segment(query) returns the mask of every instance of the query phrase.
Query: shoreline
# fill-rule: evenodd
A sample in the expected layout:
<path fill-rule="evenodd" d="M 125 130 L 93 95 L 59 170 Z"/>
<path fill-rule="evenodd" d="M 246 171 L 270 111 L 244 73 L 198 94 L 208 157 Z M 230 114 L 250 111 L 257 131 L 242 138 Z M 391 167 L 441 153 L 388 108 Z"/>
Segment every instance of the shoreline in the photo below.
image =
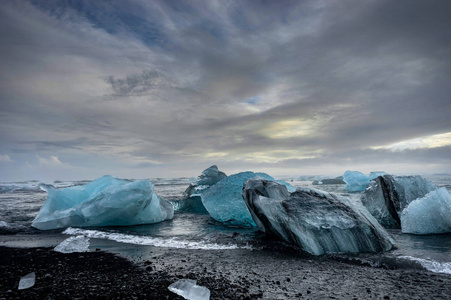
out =
<path fill-rule="evenodd" d="M 135 246 L 142 256 L 139 261 L 133 262 L 113 253 L 104 251 L 64 254 L 53 251 L 52 248 L 12 248 L 0 245 L 0 299 L 184 299 L 166 289 L 170 284 L 182 278 L 196 279 L 199 284 L 210 289 L 212 299 L 447 299 L 451 293 L 451 275 L 419 270 L 401 269 L 392 270 L 342 262 L 325 257 L 302 256 L 298 253 L 240 249 L 234 250 L 196 250 Z M 17 290 L 20 278 L 31 272 L 36 272 L 36 285 L 26 290 Z"/>

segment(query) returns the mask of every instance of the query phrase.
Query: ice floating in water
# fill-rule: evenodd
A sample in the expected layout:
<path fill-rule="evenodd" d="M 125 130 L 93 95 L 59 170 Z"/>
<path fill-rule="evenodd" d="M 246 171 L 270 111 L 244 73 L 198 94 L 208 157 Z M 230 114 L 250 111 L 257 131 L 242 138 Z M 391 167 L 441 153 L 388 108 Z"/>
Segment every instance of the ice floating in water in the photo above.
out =
<path fill-rule="evenodd" d="M 215 184 L 222 179 L 228 177 L 225 173 L 220 171 L 216 165 L 213 165 L 203 171 L 201 175 L 198 177 L 196 182 L 192 182 L 183 194 L 184 198 L 181 200 L 172 202 L 174 203 L 175 210 L 180 211 L 199 213 L 208 213 L 203 204 L 200 195 L 204 192 L 211 186 Z"/>
<path fill-rule="evenodd" d="M 270 180 L 274 180 L 272 177 L 264 173 L 242 172 L 237 174 L 231 175 L 221 180 L 201 195 L 203 204 L 209 213 L 211 217 L 220 222 L 235 225 L 251 227 L 252 226 L 256 226 L 243 200 L 242 195 L 243 183 L 247 180 L 254 177 L 258 177 Z"/>
<path fill-rule="evenodd" d="M 122 226 L 154 223 L 173 218 L 173 206 L 168 202 L 159 198 L 153 191 L 153 184 L 147 180 L 132 182 L 108 176 L 104 176 L 85 185 L 58 189 L 48 185 L 42 186 L 48 193 L 47 199 L 32 223 L 33 227 L 44 230 L 74 226 L 82 227 L 87 226 Z"/>
<path fill-rule="evenodd" d="M 8 223 L 4 221 L 0 221 L 0 227 L 9 227 L 9 224 Z"/>
<path fill-rule="evenodd" d="M 64 253 L 85 252 L 89 252 L 89 238 L 82 235 L 78 235 L 80 236 L 76 236 L 70 237 L 62 242 L 54 248 L 54 251 Z"/>
<path fill-rule="evenodd" d="M 318 190 L 298 188 L 295 192 L 290 194 L 284 186 L 272 181 L 257 179 L 252 179 L 245 182 L 243 190 L 243 197 L 247 206 L 260 230 L 295 245 L 312 254 L 319 255 L 326 253 L 349 252 L 353 253 L 360 252 L 375 252 L 391 249 L 394 243 L 393 239 L 387 233 L 368 212 L 361 204 L 352 204 L 349 199 Z"/>
<path fill-rule="evenodd" d="M 200 241 L 184 240 L 176 238 L 166 238 L 147 236 L 138 236 L 134 235 L 94 230 L 90 230 L 77 228 L 68 228 L 62 233 L 72 235 L 82 235 L 90 238 L 112 240 L 117 242 L 129 244 L 144 245 L 160 247 L 184 249 L 213 250 L 243 249 L 254 249 L 249 246 L 239 246 L 235 244 L 219 244 L 206 241 Z"/>
<path fill-rule="evenodd" d="M 30 273 L 20 279 L 18 289 L 19 290 L 27 289 L 35 285 L 35 273 L 33 272 L 31 273 Z"/>
<path fill-rule="evenodd" d="M 343 177 L 339 177 L 335 178 L 325 179 L 320 180 L 316 180 L 312 182 L 312 185 L 323 185 L 340 184 L 345 184 L 345 183 L 342 178 Z"/>
<path fill-rule="evenodd" d="M 357 192 L 364 191 L 368 186 L 370 182 L 370 178 L 364 174 L 360 172 L 356 171 L 349 171 L 349 170 L 345 172 L 343 176 L 343 180 L 346 184 L 345 188 L 344 189 L 350 192 Z"/>
<path fill-rule="evenodd" d="M 195 280 L 185 279 L 181 279 L 176 282 L 170 285 L 168 288 L 170 291 L 179 295 L 186 299 L 191 300 L 210 300 L 210 290 L 205 287 L 197 285 Z"/>
<path fill-rule="evenodd" d="M 399 216 L 404 208 L 415 199 L 424 197 L 428 193 L 437 189 L 437 186 L 428 180 L 420 176 L 399 176 L 385 175 L 376 178 L 371 181 L 370 185 L 362 196 L 361 201 L 367 208 L 372 215 L 378 220 L 381 225 L 388 228 L 401 228 L 401 222 Z"/>
<path fill-rule="evenodd" d="M 417 199 L 411 202 L 401 213 L 401 224 L 403 233 L 422 234 L 439 234 L 449 232 L 451 232 L 451 195 L 444 187 L 429 193 L 422 198 Z"/>

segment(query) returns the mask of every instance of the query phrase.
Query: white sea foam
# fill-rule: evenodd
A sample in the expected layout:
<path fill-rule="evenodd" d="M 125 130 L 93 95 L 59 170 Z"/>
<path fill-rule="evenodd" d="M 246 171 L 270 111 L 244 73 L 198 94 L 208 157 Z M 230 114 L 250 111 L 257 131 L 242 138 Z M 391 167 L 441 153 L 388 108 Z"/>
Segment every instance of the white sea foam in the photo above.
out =
<path fill-rule="evenodd" d="M 70 235 L 82 235 L 86 237 L 98 239 L 104 239 L 116 241 L 116 242 L 132 244 L 171 248 L 193 249 L 206 250 L 216 250 L 239 249 L 254 249 L 249 246 L 239 246 L 235 244 L 231 244 L 223 245 L 215 243 L 210 243 L 203 241 L 194 241 L 182 240 L 175 238 L 166 238 L 147 236 L 138 236 L 127 234 L 106 232 L 95 230 L 82 229 L 69 227 L 62 233 Z"/>
<path fill-rule="evenodd" d="M 410 256 L 399 256 L 399 258 L 401 258 L 413 261 L 420 263 L 423 267 L 432 272 L 437 273 L 442 273 L 451 274 L 451 262 L 438 262 L 436 261 L 419 258 L 414 257 Z"/>

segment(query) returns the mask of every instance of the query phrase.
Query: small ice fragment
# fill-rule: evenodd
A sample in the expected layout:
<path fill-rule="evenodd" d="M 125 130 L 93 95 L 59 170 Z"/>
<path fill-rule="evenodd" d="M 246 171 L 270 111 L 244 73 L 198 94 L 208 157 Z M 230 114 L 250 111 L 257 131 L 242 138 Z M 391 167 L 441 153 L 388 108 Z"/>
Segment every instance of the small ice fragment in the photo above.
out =
<path fill-rule="evenodd" d="M 54 248 L 54 251 L 63 253 L 84 252 L 89 252 L 89 238 L 82 235 L 78 235 L 80 236 L 76 236 L 70 237 L 62 242 Z"/>
<path fill-rule="evenodd" d="M 7 227 L 10 225 L 8 223 L 4 221 L 0 221 L 0 227 Z"/>
<path fill-rule="evenodd" d="M 188 279 L 181 279 L 176 282 L 170 285 L 168 288 L 170 291 L 179 295 L 186 299 L 191 300 L 210 300 L 210 290 L 205 287 L 196 285 L 196 281 Z"/>
<path fill-rule="evenodd" d="M 27 289 L 35 285 L 35 274 L 36 273 L 32 272 L 21 278 L 19 283 L 18 290 Z"/>

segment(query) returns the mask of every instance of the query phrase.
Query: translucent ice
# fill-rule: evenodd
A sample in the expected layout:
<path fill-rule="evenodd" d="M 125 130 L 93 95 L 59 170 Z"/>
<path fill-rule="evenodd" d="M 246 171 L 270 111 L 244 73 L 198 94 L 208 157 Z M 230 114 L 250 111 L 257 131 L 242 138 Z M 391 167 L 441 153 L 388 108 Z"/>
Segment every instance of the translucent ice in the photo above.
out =
<path fill-rule="evenodd" d="M 376 178 L 380 176 L 387 175 L 387 173 L 383 171 L 376 171 L 374 172 L 370 172 L 369 178 L 370 180 Z"/>
<path fill-rule="evenodd" d="M 18 289 L 19 290 L 27 289 L 35 285 L 35 273 L 33 272 L 31 273 L 30 273 L 20 279 Z"/>
<path fill-rule="evenodd" d="M 210 300 L 210 290 L 205 287 L 197 285 L 195 280 L 185 279 L 181 279 L 176 282 L 170 285 L 168 288 L 170 291 L 179 295 L 186 299 L 191 300 Z"/>
<path fill-rule="evenodd" d="M 370 178 L 364 174 L 360 172 L 356 171 L 349 171 L 349 170 L 345 172 L 343 176 L 343 180 L 346 184 L 345 189 L 346 190 L 350 192 L 357 192 L 364 191 L 368 186 L 370 182 Z"/>
<path fill-rule="evenodd" d="M 392 249 L 394 241 L 360 203 L 352 203 L 349 199 L 325 192 L 313 189 L 298 188 L 295 192 L 289 193 L 284 186 L 272 181 L 257 179 L 252 179 L 245 182 L 243 190 L 243 197 L 247 206 L 260 230 L 295 245 L 312 254 L 319 255 L 326 253 L 348 252 L 352 253 L 361 252 L 375 252 Z"/>
<path fill-rule="evenodd" d="M 201 197 L 200 195 L 208 189 L 208 188 L 227 176 L 226 174 L 218 170 L 218 166 L 214 165 L 204 170 L 200 176 L 198 176 L 197 181 L 191 183 L 185 191 L 183 195 L 183 199 L 178 201 L 174 201 L 174 206 L 177 211 L 181 211 L 199 213 L 208 213 L 202 203 Z"/>
<path fill-rule="evenodd" d="M 153 184 L 146 180 L 133 182 L 115 178 L 111 176 L 104 176 L 85 185 L 58 189 L 48 185 L 41 187 L 48 192 L 47 198 L 33 222 L 32 226 L 42 230 L 46 230 L 74 226 L 82 227 L 89 226 L 122 226 L 155 223 L 173 218 L 173 205 L 159 198 L 153 191 Z"/>
<path fill-rule="evenodd" d="M 218 221 L 229 224 L 249 227 L 252 226 L 256 226 L 243 200 L 242 195 L 243 183 L 247 180 L 254 177 L 258 177 L 270 180 L 274 180 L 272 177 L 264 173 L 242 172 L 237 174 L 231 175 L 221 180 L 211 187 L 201 195 L 203 204 L 209 213 L 211 217 Z"/>
<path fill-rule="evenodd" d="M 54 248 L 54 251 L 64 253 L 85 252 L 89 252 L 89 238 L 82 235 L 78 235 L 80 236 L 76 236 L 70 237 L 65 240 L 59 244 Z"/>
<path fill-rule="evenodd" d="M 371 181 L 370 185 L 361 197 L 361 202 L 368 210 L 384 227 L 391 228 L 401 228 L 400 215 L 401 211 L 411 202 L 416 199 L 424 197 L 428 193 L 438 188 L 437 186 L 428 180 L 420 176 L 400 176 L 384 175 L 376 178 Z"/>
<path fill-rule="evenodd" d="M 404 233 L 421 234 L 439 234 L 449 232 L 451 232 L 451 194 L 443 187 L 429 193 L 422 198 L 417 199 L 411 202 L 401 213 L 401 218 L 402 232 Z"/>

